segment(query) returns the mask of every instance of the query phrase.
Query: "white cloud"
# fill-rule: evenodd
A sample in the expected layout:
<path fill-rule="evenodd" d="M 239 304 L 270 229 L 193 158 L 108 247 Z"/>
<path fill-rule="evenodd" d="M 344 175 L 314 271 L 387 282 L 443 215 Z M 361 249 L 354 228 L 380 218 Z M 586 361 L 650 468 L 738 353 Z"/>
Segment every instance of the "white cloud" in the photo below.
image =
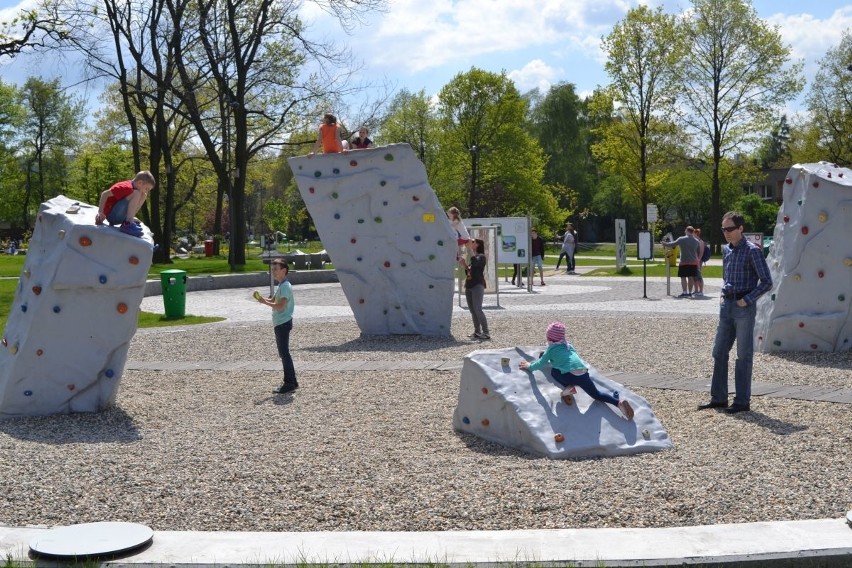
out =
<path fill-rule="evenodd" d="M 508 73 L 508 77 L 514 82 L 518 90 L 522 93 L 537 88 L 543 93 L 547 92 L 554 81 L 563 75 L 563 71 L 552 67 L 540 59 L 536 59 L 526 64 L 521 70 L 514 70 Z"/>

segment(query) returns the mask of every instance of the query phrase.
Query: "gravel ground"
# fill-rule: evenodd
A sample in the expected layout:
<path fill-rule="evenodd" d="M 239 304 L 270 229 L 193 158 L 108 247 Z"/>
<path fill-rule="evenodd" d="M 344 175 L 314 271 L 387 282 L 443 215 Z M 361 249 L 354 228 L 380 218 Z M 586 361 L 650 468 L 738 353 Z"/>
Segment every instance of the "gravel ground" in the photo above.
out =
<path fill-rule="evenodd" d="M 733 416 L 713 411 L 695 412 L 707 394 L 643 388 L 634 390 L 649 401 L 676 446 L 672 450 L 617 458 L 558 460 L 532 457 L 452 430 L 451 419 L 458 395 L 458 372 L 417 371 L 302 373 L 296 397 L 271 395 L 281 378 L 278 372 L 125 372 L 115 409 L 100 413 L 0 421 L 0 525 L 52 525 L 110 520 L 144 523 L 156 530 L 327 531 L 354 530 L 445 530 L 684 526 L 722 523 L 836 518 L 852 507 L 852 483 L 847 472 L 852 438 L 849 405 L 755 397 L 752 412 Z M 570 336 L 584 359 L 604 371 L 637 371 L 709 379 L 715 317 L 671 315 L 660 317 L 569 312 L 489 315 L 494 347 L 541 343 L 546 322 L 559 317 L 578 330 Z M 425 359 L 434 361 L 459 358 L 482 345 L 463 339 L 361 337 L 353 321 L 297 321 L 291 344 L 296 361 Z M 128 357 L 133 361 L 277 360 L 271 323 L 196 326 L 179 332 L 142 331 L 133 339 Z M 848 352 L 837 354 L 756 355 L 754 381 L 849 387 L 852 361 Z M 455 317 L 452 332 L 459 338 L 471 333 L 469 318 Z"/>

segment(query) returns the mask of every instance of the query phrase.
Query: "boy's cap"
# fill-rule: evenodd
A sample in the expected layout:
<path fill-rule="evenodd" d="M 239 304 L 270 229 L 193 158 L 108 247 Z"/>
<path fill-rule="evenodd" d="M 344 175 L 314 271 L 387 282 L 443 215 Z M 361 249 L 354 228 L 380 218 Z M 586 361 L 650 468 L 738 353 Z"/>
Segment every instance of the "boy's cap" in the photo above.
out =
<path fill-rule="evenodd" d="M 554 321 L 549 324 L 546 331 L 546 337 L 549 342 L 554 343 L 564 342 L 566 335 L 566 327 L 562 322 Z"/>

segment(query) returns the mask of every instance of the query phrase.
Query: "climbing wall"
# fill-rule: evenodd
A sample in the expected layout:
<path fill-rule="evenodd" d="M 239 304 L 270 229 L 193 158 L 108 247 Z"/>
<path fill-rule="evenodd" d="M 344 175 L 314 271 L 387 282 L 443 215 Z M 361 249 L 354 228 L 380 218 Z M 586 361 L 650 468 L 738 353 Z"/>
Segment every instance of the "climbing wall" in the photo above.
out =
<path fill-rule="evenodd" d="M 289 158 L 289 162 L 301 194 L 335 270 L 362 333 L 378 335 L 399 334 L 450 335 L 456 255 L 456 237 L 442 207 L 428 183 L 424 166 L 406 143 L 372 149 Z"/>
<path fill-rule="evenodd" d="M 95 225 L 96 206 L 75 203 L 62 195 L 41 205 L 2 340 L 0 355 L 0 418 L 103 410 L 114 403 L 126 360 L 129 343 L 135 332 L 147 275 L 152 260 L 153 242 L 146 228 L 143 239 L 123 234 L 116 228 Z"/>
<path fill-rule="evenodd" d="M 773 289 L 758 301 L 755 331 L 757 349 L 763 352 L 780 351 L 846 351 L 852 348 L 852 228 L 852 170 L 825 162 L 794 165 L 785 180 L 783 199 L 774 233 L 774 242 L 768 261 L 774 285 Z"/>
<path fill-rule="evenodd" d="M 672 447 L 671 440 L 646 400 L 590 368 L 590 374 L 599 391 L 618 391 L 621 398 L 629 401 L 635 412 L 633 420 L 628 420 L 613 406 L 593 399 L 578 388 L 570 406 L 561 399 L 562 387 L 550 377 L 550 366 L 535 372 L 521 371 L 517 366 L 521 360 L 534 361 L 542 349 L 517 347 L 507 349 L 474 351 L 465 357 L 461 375 L 458 401 L 453 418 L 453 425 L 457 430 L 470 433 L 486 440 L 533 454 L 558 459 L 578 457 L 621 455 L 653 451 Z"/>

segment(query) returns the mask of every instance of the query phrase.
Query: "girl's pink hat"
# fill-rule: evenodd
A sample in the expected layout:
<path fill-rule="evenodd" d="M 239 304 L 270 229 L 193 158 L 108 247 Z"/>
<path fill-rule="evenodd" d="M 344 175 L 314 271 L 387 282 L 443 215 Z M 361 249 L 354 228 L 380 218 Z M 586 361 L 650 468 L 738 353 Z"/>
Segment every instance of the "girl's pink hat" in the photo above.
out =
<path fill-rule="evenodd" d="M 554 343 L 564 342 L 566 337 L 566 327 L 562 322 L 554 321 L 549 324 L 546 331 L 546 337 L 549 342 Z"/>

